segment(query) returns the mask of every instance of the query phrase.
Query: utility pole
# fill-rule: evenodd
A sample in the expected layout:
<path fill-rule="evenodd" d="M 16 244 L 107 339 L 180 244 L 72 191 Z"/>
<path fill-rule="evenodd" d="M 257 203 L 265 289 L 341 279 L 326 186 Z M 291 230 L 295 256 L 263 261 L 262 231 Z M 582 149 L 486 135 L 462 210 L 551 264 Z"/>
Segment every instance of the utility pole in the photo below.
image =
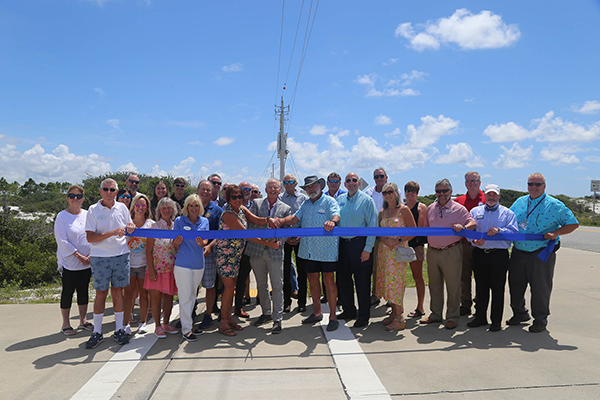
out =
<path fill-rule="evenodd" d="M 283 182 L 285 175 L 285 164 L 287 156 L 289 152 L 287 149 L 287 133 L 284 132 L 284 124 L 287 119 L 285 117 L 289 112 L 289 105 L 284 107 L 283 95 L 281 98 L 281 105 L 276 107 L 275 111 L 276 115 L 279 115 L 280 128 L 278 136 L 277 145 L 278 156 L 280 163 L 280 181 Z"/>

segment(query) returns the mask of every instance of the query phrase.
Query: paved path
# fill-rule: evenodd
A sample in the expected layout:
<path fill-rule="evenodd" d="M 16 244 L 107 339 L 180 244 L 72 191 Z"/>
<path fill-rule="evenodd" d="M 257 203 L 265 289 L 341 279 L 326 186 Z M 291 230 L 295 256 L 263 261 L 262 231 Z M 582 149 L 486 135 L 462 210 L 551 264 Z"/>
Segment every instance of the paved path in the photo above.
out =
<path fill-rule="evenodd" d="M 104 375 L 107 384 L 120 383 L 112 399 L 179 399 L 183 398 L 226 399 L 388 399 L 528 399 L 549 398 L 600 399 L 600 318 L 600 254 L 564 248 L 559 250 L 548 333 L 534 334 L 527 332 L 526 326 L 505 328 L 502 332 L 492 333 L 483 328 L 467 329 L 467 317 L 462 317 L 456 330 L 449 331 L 440 326 L 419 326 L 415 320 L 409 320 L 406 330 L 396 333 L 386 332 L 380 321 L 384 318 L 386 309 L 383 303 L 374 309 L 371 324 L 365 329 L 348 328 L 344 325 L 332 335 L 326 335 L 320 325 L 308 326 L 299 324 L 302 316 L 294 312 L 285 315 L 284 330 L 281 335 L 269 335 L 267 327 L 249 326 L 234 339 L 217 334 L 215 324 L 194 343 L 184 343 L 178 334 L 163 340 L 152 340 L 151 334 L 136 338 L 126 347 L 117 346 L 108 335 L 115 329 L 112 316 L 105 318 L 105 342 L 93 350 L 86 350 L 87 331 L 68 338 L 58 332 L 60 320 L 57 304 L 0 305 L 0 317 L 4 322 L 1 332 L 0 399 L 69 399 L 82 391 L 103 367 L 111 366 L 114 375 Z M 407 310 L 414 308 L 416 297 L 414 289 L 408 289 L 405 298 Z M 130 364 L 137 356 L 139 360 L 127 376 L 119 365 Z M 154 342 L 142 358 L 144 343 Z M 251 307 L 250 314 L 256 318 L 261 311 Z M 507 305 L 505 313 L 507 319 L 510 313 Z"/>

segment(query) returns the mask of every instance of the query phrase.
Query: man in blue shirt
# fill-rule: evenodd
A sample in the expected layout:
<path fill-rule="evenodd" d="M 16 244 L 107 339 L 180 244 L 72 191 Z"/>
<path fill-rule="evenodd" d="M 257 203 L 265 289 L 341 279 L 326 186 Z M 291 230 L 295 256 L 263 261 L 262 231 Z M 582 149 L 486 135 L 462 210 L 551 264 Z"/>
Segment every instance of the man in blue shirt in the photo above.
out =
<path fill-rule="evenodd" d="M 375 237 L 354 236 L 352 237 L 340 237 L 338 268 L 337 266 L 337 282 L 340 300 L 344 311 L 336 317 L 340 319 L 350 320 L 357 317 L 354 327 L 360 328 L 368 325 L 370 314 L 370 293 L 371 277 L 373 269 L 373 259 L 371 255 L 374 247 Z M 350 172 L 345 179 L 345 186 L 348 190 L 348 193 L 340 195 L 337 199 L 340 209 L 340 227 L 378 227 L 378 212 L 374 201 L 370 196 L 359 190 L 360 180 L 356 173 Z M 354 299 L 354 290 L 355 286 L 358 300 L 358 314 Z"/>
<path fill-rule="evenodd" d="M 342 194 L 347 193 L 347 192 L 340 188 L 341 184 L 341 176 L 337 172 L 333 172 L 328 175 L 327 180 L 327 185 L 328 189 L 323 194 L 328 195 L 336 199 Z"/>
<path fill-rule="evenodd" d="M 513 317 L 506 322 L 510 325 L 517 325 L 530 319 L 529 312 L 525 305 L 525 292 L 528 284 L 531 292 L 531 309 L 534 320 L 533 324 L 529 327 L 529 331 L 536 333 L 546 330 L 547 318 L 550 313 L 549 307 L 556 256 L 556 251 L 560 248 L 559 236 L 571 233 L 578 228 L 579 224 L 571 211 L 560 201 L 550 196 L 545 193 L 546 186 L 545 177 L 540 173 L 534 173 L 528 176 L 528 188 L 529 196 L 519 197 L 511 207 L 516 216 L 519 229 L 519 233 L 543 234 L 545 240 L 539 241 L 514 241 L 514 246 L 509 266 L 509 275 L 508 279 L 511 299 L 510 304 L 513 311 Z M 549 240 L 557 240 L 554 250 L 545 262 L 538 258 L 539 253 L 546 247 Z"/>
<path fill-rule="evenodd" d="M 302 321 L 303 325 L 322 321 L 323 316 L 320 300 L 321 291 L 319 278 L 321 272 L 327 289 L 327 296 L 330 309 L 329 323 L 327 327 L 327 331 L 335 331 L 339 325 L 336 316 L 337 290 L 334 275 L 337 267 L 339 238 L 334 236 L 320 236 L 316 237 L 304 237 L 300 242 L 298 257 L 302 260 L 308 276 L 313 304 L 313 313 Z M 332 197 L 323 195 L 324 179 L 313 175 L 305 177 L 305 183 L 303 187 L 310 199 L 305 201 L 294 215 L 279 219 L 279 225 L 292 225 L 299 222 L 303 228 L 323 227 L 329 232 L 340 222 L 340 211 L 338 203 Z"/>
<path fill-rule="evenodd" d="M 470 241 L 475 245 L 472 254 L 473 260 L 472 264 L 476 283 L 476 307 L 475 318 L 466 325 L 470 327 L 475 327 L 487 325 L 487 312 L 490 295 L 490 289 L 492 294 L 491 309 L 491 325 L 489 330 L 493 332 L 500 331 L 503 312 L 505 285 L 509 262 L 509 250 L 512 242 L 505 240 L 492 240 L 479 239 Z M 500 188 L 494 184 L 489 184 L 484 189 L 486 204 L 472 208 L 470 213 L 477 223 L 476 232 L 485 232 L 489 236 L 493 236 L 499 233 L 518 233 L 518 227 L 515 215 L 511 210 L 499 204 L 500 194 Z"/>

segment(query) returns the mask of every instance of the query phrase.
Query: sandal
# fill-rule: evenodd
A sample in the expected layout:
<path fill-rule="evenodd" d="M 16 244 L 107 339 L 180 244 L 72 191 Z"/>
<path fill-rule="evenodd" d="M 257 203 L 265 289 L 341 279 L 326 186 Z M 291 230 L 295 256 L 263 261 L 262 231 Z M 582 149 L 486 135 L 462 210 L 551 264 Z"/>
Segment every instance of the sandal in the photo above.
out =
<path fill-rule="evenodd" d="M 75 330 L 70 326 L 69 326 L 61 329 L 62 333 L 66 336 L 71 336 L 76 334 Z"/>
<path fill-rule="evenodd" d="M 225 328 L 224 328 L 220 326 L 218 329 L 218 332 L 226 336 L 236 336 L 237 334 L 234 330 L 229 327 Z"/>
<path fill-rule="evenodd" d="M 228 321 L 230 328 L 236 331 L 242 331 L 244 328 L 238 324 L 234 321 Z"/>
<path fill-rule="evenodd" d="M 81 324 L 77 327 L 80 328 L 81 328 L 87 331 L 93 331 L 94 327 L 93 323 L 87 322 L 85 324 Z"/>
<path fill-rule="evenodd" d="M 397 317 L 394 317 L 392 322 L 384 327 L 389 331 L 393 331 L 404 330 L 405 328 L 406 323 L 405 319 L 401 316 Z"/>
<path fill-rule="evenodd" d="M 394 319 L 393 315 L 389 315 L 388 317 L 383 320 L 382 321 L 383 325 L 386 326 L 384 325 L 389 325 L 393 320 Z"/>
<path fill-rule="evenodd" d="M 419 318 L 425 315 L 425 313 L 418 310 L 418 308 L 408 314 L 408 317 L 413 318 Z"/>

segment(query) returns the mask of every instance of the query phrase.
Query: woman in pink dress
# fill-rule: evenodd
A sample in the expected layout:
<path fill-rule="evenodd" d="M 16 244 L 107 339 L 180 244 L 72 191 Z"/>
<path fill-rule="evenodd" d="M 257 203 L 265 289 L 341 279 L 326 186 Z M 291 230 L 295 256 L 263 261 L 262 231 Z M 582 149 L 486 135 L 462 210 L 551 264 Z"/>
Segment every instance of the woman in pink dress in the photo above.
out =
<path fill-rule="evenodd" d="M 398 262 L 395 255 L 396 249 L 402 246 L 408 248 L 408 243 L 412 236 L 391 236 L 387 237 L 378 237 L 378 248 L 376 292 L 376 296 L 387 300 L 391 303 L 392 309 L 391 314 L 383 322 L 386 329 L 390 331 L 401 330 L 405 328 L 405 320 L 403 316 L 403 301 L 405 286 L 406 274 L 408 263 L 404 262 Z M 412 213 L 408 207 L 400 203 L 400 195 L 397 185 L 393 183 L 386 183 L 381 190 L 384 198 L 383 207 L 378 218 L 380 227 L 415 227 L 415 222 Z"/>
<path fill-rule="evenodd" d="M 175 248 L 170 239 L 158 239 L 148 238 L 146 245 L 147 268 L 145 277 L 144 286 L 150 293 L 150 302 L 156 324 L 155 335 L 159 338 L 166 338 L 166 333 L 175 334 L 179 331 L 169 324 L 173 302 L 173 297 L 178 293 L 173 272 L 177 253 Z M 156 221 L 151 228 L 172 230 L 178 210 L 176 203 L 168 197 L 164 197 L 158 203 L 156 210 Z M 161 325 L 161 314 L 163 323 Z"/>

